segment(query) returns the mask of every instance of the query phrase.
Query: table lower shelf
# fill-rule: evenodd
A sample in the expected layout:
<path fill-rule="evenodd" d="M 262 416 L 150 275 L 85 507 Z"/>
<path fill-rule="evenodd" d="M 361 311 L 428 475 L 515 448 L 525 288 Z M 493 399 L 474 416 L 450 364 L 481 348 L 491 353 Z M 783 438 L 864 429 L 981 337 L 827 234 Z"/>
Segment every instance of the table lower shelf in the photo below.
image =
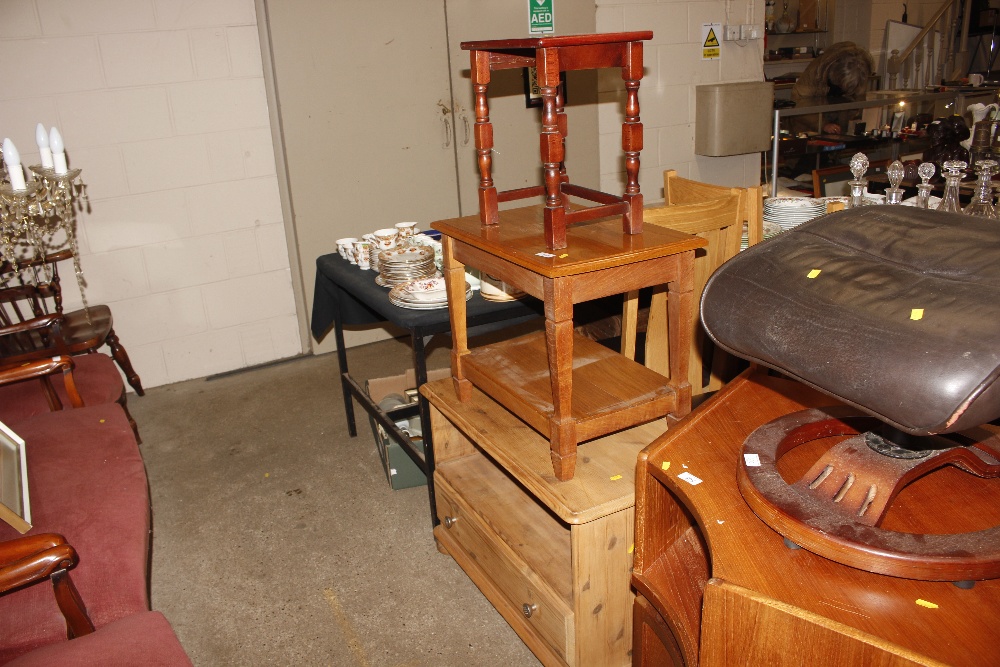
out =
<path fill-rule="evenodd" d="M 577 442 L 582 442 L 667 415 L 677 408 L 677 396 L 665 377 L 587 338 L 574 335 L 571 410 L 570 416 L 576 423 Z M 464 373 L 471 382 L 546 437 L 551 437 L 554 410 L 545 334 L 538 331 L 518 338 L 476 348 L 463 358 Z"/>

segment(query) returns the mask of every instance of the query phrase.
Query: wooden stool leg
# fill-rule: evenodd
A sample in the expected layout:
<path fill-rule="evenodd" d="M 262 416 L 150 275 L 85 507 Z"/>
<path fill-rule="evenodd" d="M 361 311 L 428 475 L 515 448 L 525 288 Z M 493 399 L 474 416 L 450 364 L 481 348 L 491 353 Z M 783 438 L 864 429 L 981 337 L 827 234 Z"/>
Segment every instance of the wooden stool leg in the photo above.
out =
<path fill-rule="evenodd" d="M 499 223 L 497 191 L 492 176 L 493 127 L 490 121 L 487 91 L 490 80 L 489 53 L 481 51 L 471 51 L 471 71 L 475 102 L 475 115 L 474 138 L 478 159 L 478 165 L 480 173 L 479 200 L 480 219 L 482 225 L 491 225 Z"/>
<path fill-rule="evenodd" d="M 565 212 L 561 188 L 565 157 L 564 136 L 560 129 L 558 97 L 560 77 L 557 49 L 538 49 L 536 53 L 537 76 L 542 98 L 542 127 L 540 139 L 540 149 L 546 197 L 546 208 L 544 214 L 544 230 L 547 248 L 551 250 L 567 247 Z"/>
<path fill-rule="evenodd" d="M 563 147 L 565 145 L 568 134 L 568 118 L 565 112 L 564 89 L 561 81 L 557 88 L 556 107 L 557 124 L 560 134 L 563 139 Z M 568 173 L 566 169 L 565 160 L 560 165 L 560 184 L 565 184 L 569 183 Z M 570 207 L 570 198 L 568 194 L 563 194 L 562 199 L 562 206 L 567 209 Z"/>
<path fill-rule="evenodd" d="M 643 126 L 639 119 L 638 90 L 642 76 L 642 42 L 629 42 L 626 63 L 622 70 L 622 74 L 626 89 L 626 101 L 625 118 L 622 128 L 622 144 L 624 153 L 627 179 L 623 198 L 630 208 L 623 216 L 623 232 L 631 234 L 642 233 L 642 212 L 643 202 L 638 179 L 640 163 L 639 156 L 643 146 Z"/>

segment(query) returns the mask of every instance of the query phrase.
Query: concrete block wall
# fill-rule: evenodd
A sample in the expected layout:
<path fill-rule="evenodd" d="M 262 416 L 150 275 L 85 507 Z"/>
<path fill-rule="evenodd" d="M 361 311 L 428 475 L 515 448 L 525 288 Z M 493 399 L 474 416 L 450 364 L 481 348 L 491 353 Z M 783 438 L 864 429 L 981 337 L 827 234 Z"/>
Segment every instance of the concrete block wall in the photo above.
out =
<path fill-rule="evenodd" d="M 720 157 L 697 156 L 694 152 L 697 85 L 724 82 L 763 81 L 763 40 L 755 40 L 742 47 L 734 42 L 721 42 L 721 59 L 704 61 L 701 52 L 703 23 L 753 23 L 764 25 L 764 3 L 744 1 L 726 2 L 711 0 L 597 0 L 597 32 L 652 30 L 655 38 L 644 46 L 644 77 L 639 89 L 640 115 L 644 128 L 644 146 L 640 160 L 640 185 L 646 204 L 663 200 L 662 174 L 665 169 L 676 169 L 681 176 L 716 184 L 741 187 L 760 184 L 760 154 Z M 621 191 L 624 185 L 624 168 L 621 147 L 624 89 L 619 72 L 607 68 L 599 74 L 601 189 L 610 192 Z"/>
<path fill-rule="evenodd" d="M 79 214 L 78 227 L 88 302 L 110 304 L 117 332 L 146 388 L 297 355 L 301 350 L 278 187 L 253 0 L 0 0 L 0 135 L 13 139 L 26 165 L 39 163 L 33 132 L 38 122 L 61 129 L 71 167 L 82 168 L 90 199 L 90 211 Z M 69 265 L 63 268 L 69 308 L 82 302 Z"/>

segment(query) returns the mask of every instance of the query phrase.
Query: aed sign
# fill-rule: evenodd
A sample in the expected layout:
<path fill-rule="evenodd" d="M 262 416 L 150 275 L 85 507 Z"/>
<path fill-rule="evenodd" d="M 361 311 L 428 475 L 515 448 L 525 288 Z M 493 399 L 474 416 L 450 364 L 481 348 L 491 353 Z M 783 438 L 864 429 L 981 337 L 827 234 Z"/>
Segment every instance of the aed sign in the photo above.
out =
<path fill-rule="evenodd" d="M 529 8 L 529 34 L 544 34 L 554 32 L 554 10 L 553 8 L 554 0 L 528 0 Z"/>
<path fill-rule="evenodd" d="M 702 60 L 708 60 L 719 59 L 721 56 L 720 37 L 722 34 L 722 24 L 715 23 L 703 24 L 701 33 L 702 39 Z"/>

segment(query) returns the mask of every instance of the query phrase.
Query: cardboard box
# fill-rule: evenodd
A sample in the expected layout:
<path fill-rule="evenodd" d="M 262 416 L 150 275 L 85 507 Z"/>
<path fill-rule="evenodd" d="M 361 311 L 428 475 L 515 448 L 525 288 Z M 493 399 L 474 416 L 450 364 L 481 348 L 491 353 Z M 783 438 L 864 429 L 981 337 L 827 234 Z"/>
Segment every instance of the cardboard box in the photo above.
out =
<path fill-rule="evenodd" d="M 386 476 L 391 488 L 395 490 L 425 485 L 427 478 L 398 442 L 388 434 L 374 418 L 369 416 L 374 438 Z M 409 389 L 412 394 L 416 384 L 415 371 L 409 368 L 403 375 L 366 380 L 365 390 L 376 404 L 391 394 L 398 394 L 405 397 Z M 450 369 L 437 369 L 428 372 L 429 381 L 450 377 Z M 412 438 L 419 449 L 422 442 L 422 438 Z M 429 425 L 421 425 L 421 431 L 425 428 L 429 430 Z M 412 418 L 419 422 L 419 416 Z"/>

